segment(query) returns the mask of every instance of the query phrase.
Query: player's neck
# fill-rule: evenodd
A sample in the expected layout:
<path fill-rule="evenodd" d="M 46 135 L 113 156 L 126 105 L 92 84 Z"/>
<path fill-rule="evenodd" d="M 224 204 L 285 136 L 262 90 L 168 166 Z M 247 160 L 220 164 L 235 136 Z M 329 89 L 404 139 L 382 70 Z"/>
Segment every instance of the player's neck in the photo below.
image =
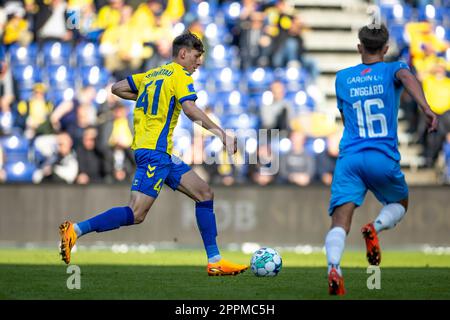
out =
<path fill-rule="evenodd" d="M 362 55 L 362 63 L 367 65 L 369 64 L 373 64 L 379 62 L 383 62 L 384 60 L 384 59 L 383 55 L 378 55 L 379 54 L 375 55 Z"/>

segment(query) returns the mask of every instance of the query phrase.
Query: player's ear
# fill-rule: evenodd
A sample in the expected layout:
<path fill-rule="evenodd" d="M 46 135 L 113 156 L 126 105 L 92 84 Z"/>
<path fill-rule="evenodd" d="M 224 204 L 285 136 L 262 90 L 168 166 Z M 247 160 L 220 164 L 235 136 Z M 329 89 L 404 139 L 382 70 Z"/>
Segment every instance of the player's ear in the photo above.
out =
<path fill-rule="evenodd" d="M 186 53 L 186 48 L 181 48 L 179 52 L 179 56 L 181 59 L 185 59 Z"/>
<path fill-rule="evenodd" d="M 360 54 L 364 53 L 362 52 L 362 48 L 361 44 L 357 44 L 357 49 Z"/>
<path fill-rule="evenodd" d="M 383 48 L 383 55 L 386 55 L 389 49 L 389 46 L 387 45 L 386 44 Z"/>

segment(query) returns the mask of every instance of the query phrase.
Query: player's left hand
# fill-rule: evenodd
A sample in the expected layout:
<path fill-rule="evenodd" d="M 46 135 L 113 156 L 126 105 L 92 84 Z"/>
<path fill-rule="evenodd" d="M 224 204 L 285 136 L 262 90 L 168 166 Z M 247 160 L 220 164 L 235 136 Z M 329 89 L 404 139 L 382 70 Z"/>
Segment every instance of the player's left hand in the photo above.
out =
<path fill-rule="evenodd" d="M 226 134 L 225 138 L 223 142 L 228 154 L 231 155 L 235 154 L 237 151 L 237 138 L 233 135 Z"/>

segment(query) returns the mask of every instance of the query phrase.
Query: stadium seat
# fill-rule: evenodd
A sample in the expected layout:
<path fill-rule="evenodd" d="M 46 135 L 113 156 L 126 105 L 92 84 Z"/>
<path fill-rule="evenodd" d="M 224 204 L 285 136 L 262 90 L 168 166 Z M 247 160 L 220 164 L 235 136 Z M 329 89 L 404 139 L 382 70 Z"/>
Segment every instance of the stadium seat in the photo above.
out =
<path fill-rule="evenodd" d="M 31 83 L 33 84 L 41 80 L 41 74 L 40 69 L 35 65 L 30 65 L 12 65 L 12 74 L 15 80 L 21 83 Z"/>
<path fill-rule="evenodd" d="M 75 94 L 75 91 L 73 87 L 69 86 L 68 87 L 60 89 L 49 90 L 46 95 L 46 99 L 50 101 L 55 105 L 59 105 L 62 101 L 66 100 L 70 100 L 74 98 Z"/>
<path fill-rule="evenodd" d="M 9 163 L 5 166 L 6 178 L 6 182 L 11 183 L 23 182 L 24 183 L 29 183 L 33 182 L 33 174 L 37 168 L 33 163 L 29 162 L 17 161 L 19 162 Z"/>
<path fill-rule="evenodd" d="M 97 66 L 83 66 L 85 67 L 78 68 L 77 71 L 82 84 L 82 86 L 87 86 L 102 87 L 106 86 L 109 80 L 110 76 L 109 72 L 105 68 Z"/>
<path fill-rule="evenodd" d="M 240 2 L 238 1 L 234 1 L 232 2 L 224 2 L 221 7 L 221 11 L 224 13 L 225 21 L 228 25 L 232 25 L 236 24 L 239 20 L 240 15 L 242 10 L 242 6 Z"/>
<path fill-rule="evenodd" d="M 249 90 L 253 92 L 258 91 L 265 91 L 269 89 L 270 85 L 275 79 L 272 69 L 268 68 L 251 68 L 246 71 L 246 78 L 248 82 L 248 86 Z"/>
<path fill-rule="evenodd" d="M 75 74 L 74 70 L 70 67 L 63 65 L 53 65 L 45 68 L 44 71 L 45 76 L 49 84 L 52 89 L 63 90 L 70 87 L 74 87 L 75 83 Z"/>
<path fill-rule="evenodd" d="M 309 82 L 309 78 L 310 76 L 307 71 L 303 68 L 299 67 L 287 67 L 285 68 L 278 68 L 274 70 L 274 79 L 277 80 L 284 82 L 286 84 L 299 84 L 303 86 L 305 86 L 307 82 Z"/>
<path fill-rule="evenodd" d="M 234 130 L 243 129 L 255 129 L 255 130 L 259 128 L 259 118 L 255 115 L 250 113 L 240 112 L 234 112 L 236 113 L 224 115 L 221 120 L 225 128 L 229 128 Z"/>
<path fill-rule="evenodd" d="M 297 111 L 308 110 L 312 111 L 313 110 L 315 106 L 315 102 L 313 98 L 306 93 L 307 92 L 302 90 L 298 92 L 288 92 L 286 95 L 286 99 L 293 102 L 294 107 Z"/>
<path fill-rule="evenodd" d="M 29 143 L 28 139 L 18 134 L 13 134 L 15 135 L 8 136 L 1 138 L 0 142 L 2 146 L 3 151 L 6 164 L 11 163 L 19 162 L 20 161 L 24 162 L 28 161 Z"/>
<path fill-rule="evenodd" d="M 227 92 L 235 90 L 239 88 L 240 80 L 241 82 L 242 76 L 240 70 L 227 67 L 219 69 L 214 69 L 210 70 L 211 78 L 214 79 L 215 90 L 219 92 Z"/>
<path fill-rule="evenodd" d="M 222 68 L 229 67 L 234 69 L 238 68 L 239 64 L 238 50 L 234 47 L 221 44 L 217 44 L 219 45 L 214 46 L 209 53 L 206 58 L 206 67 L 211 68 Z"/>
<path fill-rule="evenodd" d="M 216 95 L 213 93 L 207 91 L 207 90 L 199 89 L 201 90 L 196 90 L 198 99 L 196 101 L 197 106 L 198 106 L 201 108 L 203 108 L 207 106 L 214 107 L 214 106 L 216 103 Z"/>
<path fill-rule="evenodd" d="M 101 65 L 102 61 L 102 59 L 99 51 L 99 47 L 97 44 L 90 42 L 82 42 L 77 45 L 75 51 L 76 49 L 77 65 L 80 66 L 90 66 Z"/>
<path fill-rule="evenodd" d="M 428 21 L 438 23 L 442 23 L 444 20 L 446 8 L 444 7 L 435 6 L 431 4 L 429 4 L 425 6 L 420 6 L 418 9 L 418 17 L 419 21 Z"/>
<path fill-rule="evenodd" d="M 44 59 L 44 64 L 48 66 L 53 65 L 68 65 L 70 61 L 70 57 L 72 50 L 71 44 L 62 42 L 46 42 L 43 46 L 42 50 Z"/>
<path fill-rule="evenodd" d="M 14 44 L 10 46 L 9 50 L 11 59 L 11 66 L 28 65 L 36 65 L 37 61 L 37 57 L 38 49 L 36 43 L 32 43 L 27 46 L 23 46 L 18 44 Z"/>
<path fill-rule="evenodd" d="M 380 12 L 382 17 L 386 20 L 387 24 L 396 23 L 405 23 L 412 19 L 413 14 L 413 10 L 411 6 L 406 4 L 381 4 L 380 7 Z"/>

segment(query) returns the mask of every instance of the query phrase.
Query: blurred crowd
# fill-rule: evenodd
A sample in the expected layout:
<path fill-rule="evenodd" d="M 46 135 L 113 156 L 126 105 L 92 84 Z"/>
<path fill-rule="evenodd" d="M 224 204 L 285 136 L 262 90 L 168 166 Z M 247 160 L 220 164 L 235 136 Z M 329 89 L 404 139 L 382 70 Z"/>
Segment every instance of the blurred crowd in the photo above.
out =
<path fill-rule="evenodd" d="M 390 30 L 391 36 L 391 47 L 395 50 L 390 50 L 392 59 L 401 59 L 407 62 L 422 84 L 426 98 L 432 110 L 439 115 L 439 127 L 437 132 L 433 134 L 427 134 L 425 120 L 423 116 L 418 110 L 417 106 L 408 93 L 403 91 L 400 108 L 403 112 L 402 118 L 407 122 L 406 132 L 411 136 L 411 142 L 420 144 L 422 148 L 421 156 L 423 160 L 421 166 L 432 168 L 437 166 L 442 167 L 442 178 L 445 183 L 450 183 L 450 154 L 448 153 L 450 140 L 450 1 L 446 0 L 437 1 L 419 0 L 410 1 L 379 1 L 382 15 Z"/>
<path fill-rule="evenodd" d="M 130 182 L 135 166 L 131 149 L 133 103 L 113 96 L 110 91 L 111 84 L 133 73 L 142 72 L 171 60 L 171 41 L 177 35 L 188 29 L 199 36 L 207 47 L 203 67 L 194 75 L 199 105 L 217 122 L 238 132 L 240 163 L 229 163 L 213 136 L 189 122 L 183 115 L 175 133 L 174 153 L 180 156 L 207 180 L 218 184 L 253 183 L 264 185 L 272 183 L 292 183 L 303 186 L 315 181 L 330 184 L 336 156 L 339 131 L 333 117 L 319 110 L 323 97 L 315 84 L 318 73 L 315 63 L 306 57 L 301 33 L 305 28 L 296 9 L 284 1 L 190 1 L 174 0 L 128 1 L 120 0 L 98 1 L 27 0 L 23 1 L 2 1 L 0 11 L 0 31 L 2 39 L 2 67 L 0 123 L 0 181 L 41 183 L 58 181 L 67 183 Z M 261 174 L 261 168 L 275 163 L 276 171 L 269 175 Z M 275 130 L 262 137 L 258 137 L 258 129 Z M 212 156 L 219 160 L 204 164 Z"/>
<path fill-rule="evenodd" d="M 77 184 L 122 182 L 130 183 L 135 165 L 131 149 L 133 102 L 122 100 L 111 94 L 111 84 L 133 73 L 143 72 L 171 60 L 171 42 L 174 37 L 187 30 L 199 36 L 205 45 L 204 65 L 193 75 L 198 96 L 197 104 L 223 127 L 237 130 L 239 142 L 236 164 L 229 163 L 217 140 L 199 127 L 194 125 L 182 114 L 174 135 L 174 152 L 208 181 L 229 186 L 244 183 L 255 183 L 261 185 L 289 183 L 304 186 L 314 183 L 330 184 L 338 151 L 338 144 L 343 125 L 335 119 L 336 111 L 324 109 L 324 95 L 315 82 L 319 73 L 314 60 L 310 59 L 302 37 L 308 27 L 303 24 L 299 10 L 287 1 L 237 1 L 161 0 L 139 1 L 47 0 L 43 1 L 26 0 L 22 1 L 0 1 L 0 94 L 0 181 L 8 183 L 20 182 L 41 183 L 58 181 Z M 387 22 L 395 39 L 396 58 L 405 58 L 419 74 L 432 107 L 445 119 L 448 108 L 448 42 L 430 18 L 407 16 L 408 4 L 390 1 Z M 448 128 L 443 127 L 436 136 L 419 138 L 424 129 L 416 108 L 405 93 L 401 100 L 404 116 L 410 123 L 409 132 L 426 146 L 426 159 L 435 159 L 441 151 L 450 149 L 441 138 L 449 140 Z M 269 130 L 263 137 L 256 134 L 259 129 Z M 445 36 L 449 26 L 442 24 Z M 399 19 L 399 4 L 403 11 Z M 412 13 L 419 10 L 411 5 Z M 273 168 L 272 174 L 263 174 Z M 211 162 L 211 158 L 224 160 Z"/>

